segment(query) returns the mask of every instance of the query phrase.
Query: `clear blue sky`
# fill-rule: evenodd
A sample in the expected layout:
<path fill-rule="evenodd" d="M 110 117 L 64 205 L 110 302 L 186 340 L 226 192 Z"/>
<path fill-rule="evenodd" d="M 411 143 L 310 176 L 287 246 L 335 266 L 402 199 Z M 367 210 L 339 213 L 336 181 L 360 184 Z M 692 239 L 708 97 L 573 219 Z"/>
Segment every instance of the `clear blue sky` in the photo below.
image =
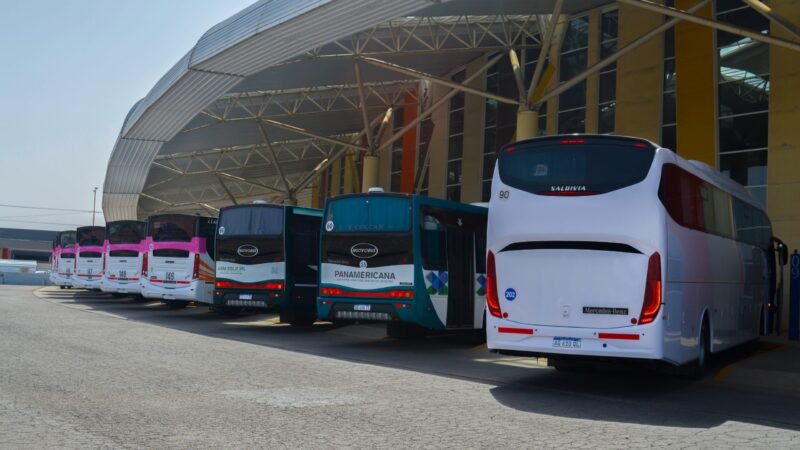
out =
<path fill-rule="evenodd" d="M 138 0 L 130 2 L 103 0 L 46 1 L 42 0 L 0 0 L 0 204 L 92 210 L 92 188 L 98 187 L 97 209 L 101 207 L 101 194 L 107 162 L 125 116 L 134 103 L 144 96 L 163 74 L 185 54 L 208 28 L 243 9 L 256 0 Z M 62 230 L 91 222 L 91 214 L 0 207 L 0 227 Z"/>

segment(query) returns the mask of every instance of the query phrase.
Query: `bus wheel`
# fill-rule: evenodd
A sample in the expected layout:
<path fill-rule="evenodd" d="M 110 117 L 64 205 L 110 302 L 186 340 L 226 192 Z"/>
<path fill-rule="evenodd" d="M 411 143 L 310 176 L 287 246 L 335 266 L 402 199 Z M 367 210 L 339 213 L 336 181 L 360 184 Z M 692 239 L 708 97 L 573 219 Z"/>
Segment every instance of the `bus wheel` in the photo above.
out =
<path fill-rule="evenodd" d="M 169 309 L 182 309 L 187 307 L 189 303 L 188 301 L 165 301 L 166 304 Z"/>
<path fill-rule="evenodd" d="M 59 289 L 63 289 L 62 290 L 66 288 L 66 287 L 62 285 L 63 286 L 58 286 L 61 288 Z"/>
<path fill-rule="evenodd" d="M 701 329 L 698 346 L 698 356 L 695 361 L 687 365 L 685 373 L 689 378 L 696 379 L 700 379 L 705 375 L 708 365 L 708 359 L 710 355 L 710 330 L 708 324 L 708 320 L 704 318 Z"/>
<path fill-rule="evenodd" d="M 397 322 L 389 322 L 386 329 L 388 337 L 403 340 L 423 339 L 425 335 L 425 330 L 422 328 L 412 324 Z"/>

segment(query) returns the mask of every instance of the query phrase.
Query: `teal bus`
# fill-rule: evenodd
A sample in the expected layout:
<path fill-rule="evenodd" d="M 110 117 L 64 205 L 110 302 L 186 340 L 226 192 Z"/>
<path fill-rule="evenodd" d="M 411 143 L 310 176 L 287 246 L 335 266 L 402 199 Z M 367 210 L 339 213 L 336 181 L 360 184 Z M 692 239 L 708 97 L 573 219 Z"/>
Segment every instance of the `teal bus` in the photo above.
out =
<path fill-rule="evenodd" d="M 319 319 L 337 322 L 370 321 L 387 323 L 387 335 L 399 338 L 418 336 L 428 330 L 469 330 L 482 329 L 484 324 L 486 277 L 485 263 L 487 208 L 478 206 L 415 195 L 373 192 L 334 197 L 326 201 L 321 234 L 319 295 L 317 305 Z"/>
<path fill-rule="evenodd" d="M 312 325 L 316 319 L 317 270 L 320 226 L 322 214 L 321 210 L 256 202 L 252 204 L 232 206 L 221 208 L 216 233 L 216 266 L 214 298 L 212 309 L 221 312 L 242 310 L 278 310 L 281 322 L 297 325 Z"/>

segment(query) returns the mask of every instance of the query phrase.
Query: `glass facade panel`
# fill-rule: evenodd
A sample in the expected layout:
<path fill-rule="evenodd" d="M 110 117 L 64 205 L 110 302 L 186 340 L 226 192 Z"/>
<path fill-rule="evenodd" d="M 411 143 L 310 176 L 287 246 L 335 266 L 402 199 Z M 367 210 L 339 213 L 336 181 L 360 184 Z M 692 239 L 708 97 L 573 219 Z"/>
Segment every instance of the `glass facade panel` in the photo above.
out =
<path fill-rule="evenodd" d="M 559 113 L 559 133 L 565 134 L 574 133 L 583 133 L 585 129 L 585 108 L 561 113 Z"/>
<path fill-rule="evenodd" d="M 718 57 L 718 118 L 719 163 L 721 171 L 743 185 L 764 204 L 766 204 L 767 186 L 767 159 L 770 81 L 769 76 L 769 45 L 718 30 L 717 35 Z M 769 20 L 739 0 L 716 0 L 716 20 L 761 33 L 767 33 L 769 29 Z"/>
<path fill-rule="evenodd" d="M 675 51 L 675 39 L 674 28 L 670 28 L 664 32 L 664 53 L 663 76 L 662 116 L 661 139 L 661 145 L 678 153 L 677 145 L 676 108 L 676 80 Z M 665 0 L 664 5 L 670 7 L 674 7 L 674 0 Z"/>
<path fill-rule="evenodd" d="M 462 172 L 463 142 L 464 120 L 464 110 L 465 96 L 464 92 L 460 92 L 450 99 L 448 153 L 446 188 L 447 198 L 451 200 L 460 201 L 460 191 Z M 463 70 L 452 76 L 452 82 L 460 83 L 464 81 L 467 75 Z"/>
<path fill-rule="evenodd" d="M 559 81 L 568 81 L 586 69 L 588 54 L 588 36 L 589 20 L 587 15 L 570 20 L 562 43 L 561 52 L 559 56 Z M 586 79 L 584 81 L 566 91 L 559 96 L 558 107 L 559 111 L 558 118 L 558 133 L 579 133 L 585 131 L 586 86 Z"/>
<path fill-rule="evenodd" d="M 604 68 L 599 75 L 598 104 L 598 133 L 612 133 L 615 131 L 616 91 L 616 63 Z M 605 58 L 614 53 L 617 48 L 618 36 L 618 10 L 604 12 L 601 16 L 601 58 Z"/>

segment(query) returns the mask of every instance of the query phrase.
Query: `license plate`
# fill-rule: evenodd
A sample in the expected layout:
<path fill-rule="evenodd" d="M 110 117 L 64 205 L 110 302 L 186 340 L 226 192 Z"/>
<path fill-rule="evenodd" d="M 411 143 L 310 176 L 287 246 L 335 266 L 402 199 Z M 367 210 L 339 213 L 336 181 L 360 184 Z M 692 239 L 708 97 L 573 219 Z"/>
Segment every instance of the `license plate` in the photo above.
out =
<path fill-rule="evenodd" d="M 357 311 L 370 311 L 371 309 L 371 305 L 367 304 L 358 304 L 354 305 L 354 310 Z"/>
<path fill-rule="evenodd" d="M 557 348 L 564 348 L 579 349 L 581 348 L 582 340 L 581 338 L 559 337 L 553 337 L 552 347 Z"/>
<path fill-rule="evenodd" d="M 240 294 L 239 297 L 240 300 L 252 300 L 253 298 L 252 294 Z"/>

